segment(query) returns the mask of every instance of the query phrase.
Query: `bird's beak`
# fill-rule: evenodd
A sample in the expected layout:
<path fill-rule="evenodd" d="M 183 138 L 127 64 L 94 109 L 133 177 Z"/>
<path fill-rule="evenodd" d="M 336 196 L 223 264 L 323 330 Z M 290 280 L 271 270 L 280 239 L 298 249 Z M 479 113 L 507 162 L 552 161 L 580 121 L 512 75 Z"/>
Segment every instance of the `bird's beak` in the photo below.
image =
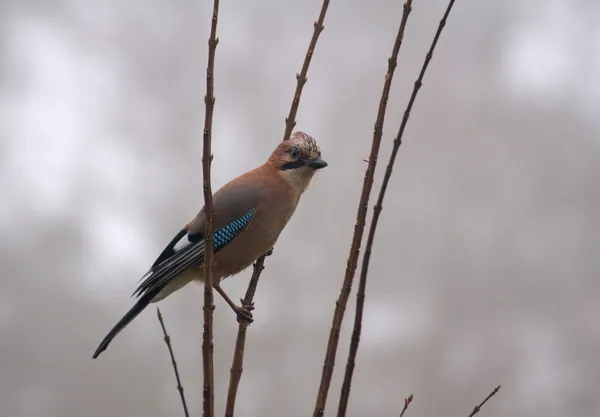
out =
<path fill-rule="evenodd" d="M 322 159 L 317 157 L 318 158 L 309 159 L 307 160 L 305 165 L 318 170 L 327 166 L 328 166 L 327 162 Z"/>

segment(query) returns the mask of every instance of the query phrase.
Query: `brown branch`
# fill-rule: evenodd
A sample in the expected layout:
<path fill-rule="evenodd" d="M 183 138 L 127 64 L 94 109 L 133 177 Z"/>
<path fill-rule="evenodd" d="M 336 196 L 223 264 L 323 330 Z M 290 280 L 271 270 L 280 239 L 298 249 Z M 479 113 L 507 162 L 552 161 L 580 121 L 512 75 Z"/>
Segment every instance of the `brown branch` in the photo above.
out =
<path fill-rule="evenodd" d="M 410 396 L 404 400 L 404 406 L 401 412 L 399 417 L 403 417 L 408 407 L 412 401 L 414 397 L 413 398 L 413 394 L 410 394 Z"/>
<path fill-rule="evenodd" d="M 426 55 L 424 62 L 418 77 L 414 84 L 414 87 L 407 106 L 403 115 L 403 118 L 398 133 L 394 141 L 392 152 L 388 163 L 380 191 L 377 202 L 374 208 L 373 220 L 370 227 L 369 237 L 367 243 L 367 249 L 365 253 L 364 268 L 368 269 L 370 255 L 374 236 L 382 208 L 382 204 L 389 181 L 393 170 L 393 166 L 399 149 L 402 143 L 402 138 L 413 106 L 417 95 L 422 85 L 422 81 L 427 68 L 432 58 L 436 46 L 443 29 L 445 27 L 448 16 L 456 0 L 450 0 L 445 12 L 441 20 L 429 50 Z M 365 269 L 364 273 L 366 281 L 367 272 Z"/>
<path fill-rule="evenodd" d="M 314 22 L 314 31 L 300 73 L 296 75 L 297 84 L 289 114 L 285 120 L 286 124 L 283 141 L 288 140 L 296 123 L 296 117 L 303 88 L 307 80 L 308 69 L 320 34 L 324 28 L 323 24 L 329 3 L 329 0 L 323 0 L 323 2 L 319 16 L 316 22 Z M 244 350 L 246 338 L 246 332 L 248 324 L 242 320 L 239 325 L 238 332 L 232 365 L 230 372 L 230 380 L 226 405 L 226 417 L 232 417 L 234 413 L 235 403 L 238 389 L 243 369 Z M 259 257 L 254 265 L 254 270 L 245 297 L 243 301 L 243 305 L 253 305 L 253 299 L 258 283 L 261 274 L 264 268 L 265 255 Z"/>
<path fill-rule="evenodd" d="M 160 309 L 157 306 L 157 314 L 164 336 L 164 340 L 168 348 L 172 363 L 173 368 L 175 375 L 177 383 L 177 389 L 179 393 L 184 411 L 185 417 L 189 417 L 189 414 L 184 394 L 184 389 L 181 383 L 180 377 L 176 360 L 174 352 L 171 345 L 170 338 L 167 332 Z"/>
<path fill-rule="evenodd" d="M 208 43 L 209 47 L 206 80 L 205 113 L 205 122 L 203 134 L 203 186 L 205 205 L 206 222 L 205 227 L 204 266 L 204 304 L 203 309 L 204 325 L 202 349 L 203 367 L 203 417 L 214 417 L 214 370 L 213 353 L 214 349 L 213 340 L 213 312 L 214 308 L 213 291 L 213 216 L 214 212 L 211 185 L 211 169 L 212 155 L 211 151 L 212 123 L 215 99 L 214 94 L 214 69 L 216 48 L 218 41 L 216 34 L 218 16 L 219 0 L 214 0 L 210 35 Z"/>
<path fill-rule="evenodd" d="M 314 24 L 314 30 L 304 61 L 300 74 L 296 74 L 297 84 L 290 110 L 288 117 L 285 120 L 286 126 L 283 138 L 283 142 L 290 138 L 292 131 L 296 124 L 296 117 L 303 88 L 307 80 L 307 72 L 320 34 L 324 28 L 323 24 L 329 4 L 329 0 L 324 0 L 322 6 L 318 20 Z"/>
<path fill-rule="evenodd" d="M 478 405 L 474 407 L 473 411 L 469 415 L 468 417 L 472 417 L 475 416 L 486 403 L 489 400 L 498 392 L 501 387 L 501 385 L 499 385 Z"/>
<path fill-rule="evenodd" d="M 380 190 L 376 204 L 374 208 L 373 218 L 371 223 L 362 264 L 357 295 L 357 301 L 354 328 L 351 343 L 351 350 L 348 361 L 347 369 L 354 366 L 355 357 L 360 337 L 365 298 L 365 294 L 370 258 L 376 230 L 382 209 L 382 205 L 386 190 L 390 180 L 397 153 L 402 141 L 402 137 L 418 92 L 422 85 L 422 81 L 442 31 L 446 23 L 447 18 L 454 4 L 455 0 L 450 0 L 446 10 L 441 20 L 416 82 L 403 117 L 397 136 L 394 142 L 393 148 Z M 366 210 L 366 201 L 361 200 L 361 205 L 359 209 Z M 347 392 L 342 394 L 349 395 L 350 386 L 348 385 Z M 333 356 L 331 360 L 333 363 Z"/>
<path fill-rule="evenodd" d="M 382 127 L 378 120 L 375 125 L 373 141 L 363 184 L 361 196 L 359 202 L 356 222 L 344 279 L 336 305 L 326 351 L 321 379 L 313 416 L 318 417 L 323 416 L 332 377 L 341 327 L 346 307 L 351 290 L 360 250 L 369 200 L 381 141 Z"/>
<path fill-rule="evenodd" d="M 235 346 L 233 362 L 230 371 L 230 379 L 228 393 L 226 403 L 225 417 L 233 417 L 234 413 L 236 397 L 243 370 L 244 352 L 247 330 L 249 323 L 245 320 L 240 320 Z M 252 305 L 254 296 L 257 288 L 259 278 L 261 273 L 264 268 L 264 255 L 258 259 L 254 265 L 253 273 L 245 296 L 242 302 L 244 306 Z"/>
<path fill-rule="evenodd" d="M 386 111 L 390 90 L 399 52 L 403 41 L 406 24 L 412 8 L 412 0 L 407 0 L 404 4 L 403 11 L 397 35 L 393 47 L 391 56 L 388 60 L 388 66 L 375 124 L 372 143 L 373 148 L 376 148 L 374 155 L 372 149 L 371 159 L 365 179 L 370 181 L 369 185 L 369 193 L 373 182 L 373 176 L 375 169 L 377 156 L 381 142 Z M 365 295 L 365 281 L 361 273 L 357 298 L 357 304 L 355 316 L 354 325 L 341 393 L 338 409 L 337 417 L 342 417 L 346 415 L 358 347 L 361 333 L 363 308 Z M 360 209 L 365 212 L 362 218 L 363 224 L 366 216 L 366 205 Z M 372 172 L 369 177 L 369 170 Z M 358 251 L 356 255 L 358 258 Z"/>

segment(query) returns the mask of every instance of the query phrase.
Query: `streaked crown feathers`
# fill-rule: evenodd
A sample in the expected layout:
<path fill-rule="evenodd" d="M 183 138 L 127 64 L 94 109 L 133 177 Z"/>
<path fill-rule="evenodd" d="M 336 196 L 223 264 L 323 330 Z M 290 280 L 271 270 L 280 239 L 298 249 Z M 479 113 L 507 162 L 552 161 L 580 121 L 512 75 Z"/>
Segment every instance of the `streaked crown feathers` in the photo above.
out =
<path fill-rule="evenodd" d="M 321 151 L 319 146 L 315 139 L 311 136 L 305 133 L 300 131 L 295 131 L 291 136 L 289 140 L 291 145 L 296 145 L 308 156 L 312 158 L 319 157 L 321 156 Z"/>
<path fill-rule="evenodd" d="M 277 163 L 282 163 L 290 160 L 289 154 L 292 150 L 296 150 L 302 158 L 317 158 L 321 156 L 321 150 L 315 139 L 311 136 L 303 132 L 295 131 L 288 140 L 281 142 L 274 151 L 271 156 L 270 160 Z"/>

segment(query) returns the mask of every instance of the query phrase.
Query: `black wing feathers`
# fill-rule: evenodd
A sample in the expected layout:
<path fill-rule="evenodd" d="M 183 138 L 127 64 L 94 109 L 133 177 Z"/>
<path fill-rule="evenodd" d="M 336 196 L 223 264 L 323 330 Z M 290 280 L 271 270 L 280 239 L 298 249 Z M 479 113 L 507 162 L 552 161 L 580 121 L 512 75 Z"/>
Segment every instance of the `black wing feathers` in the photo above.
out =
<path fill-rule="evenodd" d="M 160 263 L 169 258 L 175 253 L 174 247 L 187 233 L 186 229 L 182 229 L 170 242 L 161 253 L 152 265 L 152 268 L 156 267 Z"/>
<path fill-rule="evenodd" d="M 148 292 L 137 301 L 136 303 L 124 316 L 111 330 L 102 341 L 94 353 L 93 358 L 97 358 L 108 346 L 117 334 L 121 331 L 146 308 L 157 293 Z"/>
<path fill-rule="evenodd" d="M 95 358 L 106 349 L 115 336 L 146 308 L 159 293 L 176 277 L 188 268 L 201 266 L 204 260 L 204 216 L 202 210 L 189 226 L 179 231 L 154 262 L 151 268 L 142 278 L 140 284 L 133 294 L 138 298 L 137 302 L 113 328 L 99 345 L 93 356 Z M 222 249 L 242 231 L 249 223 L 254 215 L 258 201 L 263 197 L 264 188 L 254 186 L 249 186 L 247 182 L 236 181 L 227 184 L 214 194 L 215 215 L 213 224 L 214 230 L 215 253 Z M 175 251 L 176 244 L 186 237 L 191 243 Z"/>
<path fill-rule="evenodd" d="M 139 297 L 149 292 L 153 292 L 154 289 L 162 290 L 170 280 L 186 269 L 193 266 L 200 266 L 204 259 L 204 240 L 200 240 L 176 252 L 171 256 L 163 261 L 159 264 L 151 268 L 143 282 L 136 289 L 132 295 Z"/>

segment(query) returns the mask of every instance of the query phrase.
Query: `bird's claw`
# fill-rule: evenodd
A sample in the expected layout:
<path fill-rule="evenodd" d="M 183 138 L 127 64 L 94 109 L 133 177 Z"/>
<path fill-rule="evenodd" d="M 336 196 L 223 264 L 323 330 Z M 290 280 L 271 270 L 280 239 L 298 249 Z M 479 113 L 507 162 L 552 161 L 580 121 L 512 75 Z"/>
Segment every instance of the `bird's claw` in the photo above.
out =
<path fill-rule="evenodd" d="M 253 321 L 253 316 L 251 312 L 254 308 L 254 305 L 246 306 L 243 305 L 242 307 L 238 307 L 234 310 L 237 316 L 237 320 L 239 324 L 243 321 L 247 323 L 247 324 L 251 324 L 254 320 Z"/>
<path fill-rule="evenodd" d="M 265 255 L 265 257 L 271 256 L 273 253 L 274 248 L 271 248 Z"/>
<path fill-rule="evenodd" d="M 251 302 L 248 304 L 245 303 L 244 299 L 240 299 L 241 305 L 242 307 L 240 308 L 244 308 L 249 311 L 253 311 L 255 308 L 255 303 L 253 302 Z"/>

